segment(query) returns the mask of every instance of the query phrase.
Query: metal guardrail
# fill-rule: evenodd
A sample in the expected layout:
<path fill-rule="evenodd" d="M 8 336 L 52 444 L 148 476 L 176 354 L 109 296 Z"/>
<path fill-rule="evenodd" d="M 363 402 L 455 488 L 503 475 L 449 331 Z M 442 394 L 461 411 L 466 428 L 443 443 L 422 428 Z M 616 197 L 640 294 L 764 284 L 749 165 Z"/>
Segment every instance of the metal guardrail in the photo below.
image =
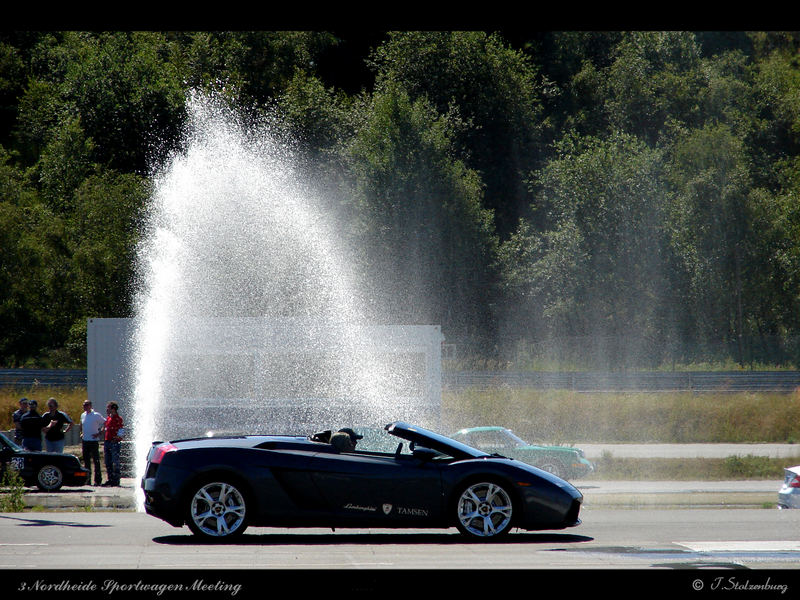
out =
<path fill-rule="evenodd" d="M 468 372 L 447 372 L 442 375 L 444 389 L 487 388 L 500 386 L 542 389 L 561 389 L 582 392 L 619 392 L 630 391 L 653 392 L 680 391 L 705 392 L 720 391 L 756 391 L 793 392 L 800 389 L 800 371 L 698 372 L 639 372 L 619 373 L 597 372 L 506 372 L 472 371 Z"/>
<path fill-rule="evenodd" d="M 541 389 L 561 389 L 584 392 L 641 391 L 645 392 L 682 391 L 706 392 L 715 391 L 759 391 L 792 392 L 800 390 L 800 371 L 735 371 L 713 372 L 630 372 L 626 373 L 594 372 L 527 372 L 473 371 L 442 372 L 443 389 L 486 388 L 501 386 Z M 0 369 L 0 387 L 27 387 L 36 385 L 57 387 L 84 386 L 87 382 L 87 370 Z"/>
<path fill-rule="evenodd" d="M 27 387 L 39 385 L 49 387 L 85 386 L 87 382 L 87 371 L 80 369 L 67 370 L 59 369 L 0 369 L 0 387 Z"/>

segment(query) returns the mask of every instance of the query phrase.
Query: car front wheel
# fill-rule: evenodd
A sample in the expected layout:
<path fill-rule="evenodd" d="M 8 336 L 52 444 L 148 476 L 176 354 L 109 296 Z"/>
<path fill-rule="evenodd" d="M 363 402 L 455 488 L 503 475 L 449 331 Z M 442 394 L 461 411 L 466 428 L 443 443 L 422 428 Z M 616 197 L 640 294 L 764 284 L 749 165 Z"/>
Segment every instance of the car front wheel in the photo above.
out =
<path fill-rule="evenodd" d="M 194 534 L 209 540 L 215 541 L 232 538 L 243 533 L 247 526 L 247 510 L 245 496 L 241 490 L 231 483 L 223 481 L 212 481 L 198 486 L 189 500 L 187 524 Z"/>
<path fill-rule="evenodd" d="M 513 503 L 510 495 L 501 484 L 488 481 L 469 484 L 464 488 L 458 497 L 456 505 L 457 527 L 461 533 L 475 540 L 493 540 L 508 533 L 512 527 Z"/>
<path fill-rule="evenodd" d="M 60 468 L 55 465 L 44 465 L 38 470 L 36 479 L 37 487 L 43 491 L 55 491 L 62 487 L 63 481 L 63 474 Z"/>

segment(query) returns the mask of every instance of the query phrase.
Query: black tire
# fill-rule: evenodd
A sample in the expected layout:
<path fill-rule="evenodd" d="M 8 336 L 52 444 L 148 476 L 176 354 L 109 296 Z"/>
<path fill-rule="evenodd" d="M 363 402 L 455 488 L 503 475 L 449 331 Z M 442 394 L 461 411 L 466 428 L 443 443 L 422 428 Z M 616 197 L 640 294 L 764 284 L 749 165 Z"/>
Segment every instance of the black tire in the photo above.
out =
<path fill-rule="evenodd" d="M 39 489 L 43 491 L 50 492 L 55 491 L 61 488 L 63 484 L 64 478 L 62 470 L 56 465 L 49 464 L 43 466 L 37 471 L 36 480 L 36 484 Z"/>
<path fill-rule="evenodd" d="M 507 485 L 488 480 L 477 480 L 462 486 L 456 496 L 453 508 L 456 526 L 462 534 L 474 541 L 494 541 L 508 534 L 514 524 L 514 502 L 512 494 L 506 489 Z"/>
<path fill-rule="evenodd" d="M 209 541 L 219 542 L 229 540 L 241 535 L 248 526 L 247 497 L 240 484 L 227 481 L 223 478 L 216 479 L 195 484 L 186 500 L 186 522 L 191 531 L 197 536 Z"/>

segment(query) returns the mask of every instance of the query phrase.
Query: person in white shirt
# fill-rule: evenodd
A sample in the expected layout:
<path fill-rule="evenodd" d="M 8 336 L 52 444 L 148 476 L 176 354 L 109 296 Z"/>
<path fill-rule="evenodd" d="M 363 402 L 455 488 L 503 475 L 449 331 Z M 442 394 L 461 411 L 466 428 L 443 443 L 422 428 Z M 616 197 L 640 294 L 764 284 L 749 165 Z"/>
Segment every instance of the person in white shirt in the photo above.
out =
<path fill-rule="evenodd" d="M 94 472 L 94 485 L 100 486 L 102 477 L 100 464 L 99 445 L 102 435 L 101 431 L 105 423 L 105 417 L 92 409 L 92 402 L 87 399 L 83 404 L 84 411 L 81 415 L 80 421 L 81 425 L 82 449 L 84 465 L 86 469 L 90 471 L 90 475 Z M 91 468 L 93 463 L 94 469 Z"/>

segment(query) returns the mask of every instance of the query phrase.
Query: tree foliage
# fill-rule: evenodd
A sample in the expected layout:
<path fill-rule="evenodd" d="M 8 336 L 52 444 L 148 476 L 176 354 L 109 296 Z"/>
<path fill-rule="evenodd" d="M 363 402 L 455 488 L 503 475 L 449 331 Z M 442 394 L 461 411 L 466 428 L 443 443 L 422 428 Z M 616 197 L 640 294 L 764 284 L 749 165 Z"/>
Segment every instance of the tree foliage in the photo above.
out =
<path fill-rule="evenodd" d="M 357 259 L 374 301 L 401 323 L 441 323 L 446 339 L 483 358 L 515 358 L 527 353 L 593 368 L 649 367 L 716 360 L 798 366 L 800 351 L 800 36 L 782 32 L 589 31 L 513 33 L 434 31 L 347 33 L 275 31 L 127 32 L 34 31 L 0 33 L 0 364 L 66 366 L 84 364 L 86 319 L 131 315 L 132 263 L 153 170 L 180 142 L 189 90 L 214 91 L 250 114 L 278 114 L 281 127 L 295 140 L 301 167 L 343 219 L 342 233 L 360 252 Z"/>
<path fill-rule="evenodd" d="M 400 84 L 387 83 L 374 97 L 364 120 L 346 150 L 353 188 L 350 195 L 360 217 L 364 259 L 380 297 L 378 303 L 403 322 L 418 324 L 434 323 L 446 316 L 460 335 L 479 336 L 489 324 L 487 296 L 491 297 L 493 289 L 493 259 L 496 243 L 490 211 L 481 206 L 481 187 L 478 175 L 455 157 L 453 148 L 454 124 L 448 114 L 440 115 L 424 96 L 413 100 Z"/>

